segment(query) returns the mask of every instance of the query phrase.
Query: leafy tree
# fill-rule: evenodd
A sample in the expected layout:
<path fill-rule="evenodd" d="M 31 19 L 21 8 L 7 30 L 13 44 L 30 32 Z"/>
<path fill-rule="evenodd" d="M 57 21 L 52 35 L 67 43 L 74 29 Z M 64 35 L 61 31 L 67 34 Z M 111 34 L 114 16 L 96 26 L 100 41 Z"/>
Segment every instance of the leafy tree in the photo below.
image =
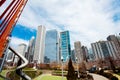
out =
<path fill-rule="evenodd" d="M 73 67 L 71 58 L 70 57 L 68 64 L 68 71 L 67 76 L 67 80 L 76 80 L 76 75 L 75 74 L 74 67 Z"/>

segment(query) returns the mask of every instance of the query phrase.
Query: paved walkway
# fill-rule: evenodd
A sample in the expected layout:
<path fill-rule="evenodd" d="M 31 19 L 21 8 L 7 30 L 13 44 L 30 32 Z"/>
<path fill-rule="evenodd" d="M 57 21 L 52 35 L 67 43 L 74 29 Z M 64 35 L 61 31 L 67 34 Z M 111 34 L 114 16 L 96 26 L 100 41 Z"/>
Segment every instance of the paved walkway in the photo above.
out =
<path fill-rule="evenodd" d="M 110 80 L 102 76 L 97 74 L 89 73 L 89 74 L 93 76 L 94 80 Z"/>

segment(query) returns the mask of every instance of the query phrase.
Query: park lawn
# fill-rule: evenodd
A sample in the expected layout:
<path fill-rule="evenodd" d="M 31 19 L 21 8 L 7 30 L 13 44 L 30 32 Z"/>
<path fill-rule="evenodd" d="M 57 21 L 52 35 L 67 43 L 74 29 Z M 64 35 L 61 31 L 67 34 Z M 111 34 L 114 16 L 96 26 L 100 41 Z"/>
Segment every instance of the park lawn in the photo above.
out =
<path fill-rule="evenodd" d="M 2 73 L 1 71 L 0 75 L 5 76 L 7 71 L 8 70 L 2 70 Z M 1 77 L 0 80 L 3 80 Z"/>
<path fill-rule="evenodd" d="M 120 80 L 120 75 L 116 74 L 112 74 L 115 76 Z"/>
<path fill-rule="evenodd" d="M 62 77 L 60 76 L 56 76 L 47 75 L 43 76 L 40 78 L 40 77 L 33 79 L 36 80 L 62 80 Z M 63 80 L 67 80 L 65 76 L 63 79 Z"/>
<path fill-rule="evenodd" d="M 120 76 L 120 73 L 117 74 Z"/>
<path fill-rule="evenodd" d="M 43 80 L 61 80 L 63 78 L 60 76 L 44 76 L 40 79 Z M 68 80 L 65 78 L 64 76 L 64 80 Z"/>

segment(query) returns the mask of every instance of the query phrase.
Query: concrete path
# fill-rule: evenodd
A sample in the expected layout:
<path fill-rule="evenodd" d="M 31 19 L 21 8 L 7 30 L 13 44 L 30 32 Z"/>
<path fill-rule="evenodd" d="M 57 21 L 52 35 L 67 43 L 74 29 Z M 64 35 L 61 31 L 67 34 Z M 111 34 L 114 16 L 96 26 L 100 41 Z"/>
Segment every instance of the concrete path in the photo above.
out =
<path fill-rule="evenodd" d="M 94 80 L 110 80 L 102 76 L 97 74 L 89 73 L 89 74 L 93 76 Z"/>

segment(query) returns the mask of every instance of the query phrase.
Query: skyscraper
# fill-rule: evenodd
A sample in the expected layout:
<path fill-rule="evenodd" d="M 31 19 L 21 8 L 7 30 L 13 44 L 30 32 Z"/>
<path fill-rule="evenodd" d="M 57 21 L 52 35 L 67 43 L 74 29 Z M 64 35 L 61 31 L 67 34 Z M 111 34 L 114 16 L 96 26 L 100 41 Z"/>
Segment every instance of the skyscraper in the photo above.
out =
<path fill-rule="evenodd" d="M 113 41 L 117 50 L 117 56 L 119 57 L 116 57 L 120 59 L 120 41 L 118 37 L 114 35 L 109 35 L 107 38 L 108 41 Z"/>
<path fill-rule="evenodd" d="M 61 48 L 60 46 L 61 50 L 61 56 L 63 57 L 63 61 L 66 62 L 67 60 L 67 58 L 69 58 L 71 54 L 71 49 L 70 42 L 69 31 L 63 31 L 65 32 L 61 32 L 60 35 L 60 44 Z"/>
<path fill-rule="evenodd" d="M 45 57 L 44 58 L 46 58 L 46 59 L 44 59 L 44 61 L 45 63 L 58 62 L 59 59 L 59 37 L 58 37 L 58 33 L 57 30 L 49 30 L 46 32 L 46 38 L 45 38 Z M 47 58 L 49 58 L 47 59 Z M 49 60 L 48 60 L 49 59 Z"/>
<path fill-rule="evenodd" d="M 75 50 L 71 50 L 71 58 L 73 62 L 77 62 L 76 61 L 75 58 L 76 60 L 75 54 Z"/>
<path fill-rule="evenodd" d="M 19 44 L 16 51 L 21 54 L 25 57 L 26 49 L 27 49 L 27 45 L 23 43 L 22 43 L 20 44 Z M 15 56 L 15 58 L 14 62 L 17 63 L 18 59 L 18 56 Z"/>
<path fill-rule="evenodd" d="M 9 49 L 8 54 L 6 60 L 9 61 L 9 60 L 13 60 L 14 56 L 13 51 L 12 53 Z"/>
<path fill-rule="evenodd" d="M 84 61 L 88 61 L 88 56 L 89 56 L 87 47 L 85 46 L 80 47 L 82 48 L 83 58 Z"/>
<path fill-rule="evenodd" d="M 29 62 L 29 63 L 33 62 L 34 51 L 35 47 L 35 38 L 33 36 L 29 42 L 28 49 L 27 50 L 26 57 Z"/>
<path fill-rule="evenodd" d="M 116 52 L 116 48 L 114 43 L 111 41 L 98 41 L 100 42 L 93 43 L 91 44 L 92 48 L 95 58 L 95 60 L 103 59 L 104 61 L 105 58 L 112 57 L 115 59 L 117 58 Z"/>
<path fill-rule="evenodd" d="M 75 53 L 76 53 L 75 56 L 76 56 L 78 60 L 78 64 L 79 63 L 83 62 L 83 55 L 81 47 L 81 42 L 80 41 L 76 41 L 75 43 L 74 41 Z"/>
<path fill-rule="evenodd" d="M 40 25 L 42 26 L 38 26 L 38 29 L 36 39 L 35 47 L 34 56 L 34 60 L 33 58 L 34 62 L 35 62 L 39 64 L 39 63 L 43 63 L 44 61 L 44 56 L 45 42 L 45 34 L 46 30 L 44 26 Z"/>

